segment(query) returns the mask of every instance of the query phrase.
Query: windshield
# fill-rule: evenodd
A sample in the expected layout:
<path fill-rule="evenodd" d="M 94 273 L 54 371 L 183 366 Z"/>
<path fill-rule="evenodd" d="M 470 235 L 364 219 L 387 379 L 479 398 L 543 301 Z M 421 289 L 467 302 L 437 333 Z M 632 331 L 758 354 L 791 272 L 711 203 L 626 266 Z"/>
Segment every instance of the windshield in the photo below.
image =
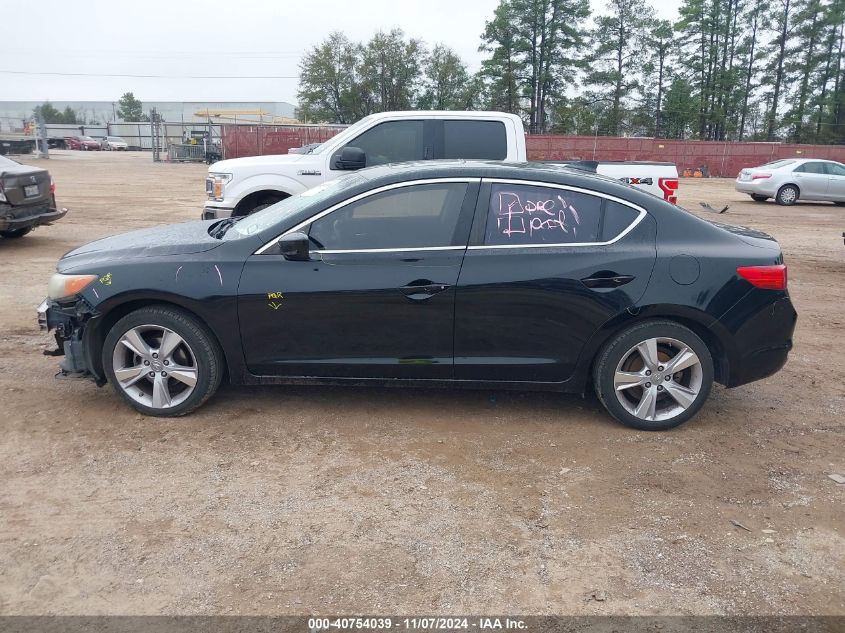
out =
<path fill-rule="evenodd" d="M 315 205 L 341 191 L 361 183 L 366 179 L 358 174 L 350 174 L 343 177 L 320 184 L 300 194 L 285 199 L 273 205 L 246 217 L 235 224 L 233 228 L 239 234 L 243 236 L 253 235 L 282 222 L 309 206 Z"/>
<path fill-rule="evenodd" d="M 357 135 L 360 130 L 370 125 L 373 118 L 371 115 L 360 120 L 356 123 L 345 129 L 333 138 L 331 144 L 334 145 L 334 141 L 339 139 L 343 144 L 350 139 Z M 310 152 L 310 154 L 319 154 L 326 150 L 328 143 L 324 142 Z"/>
<path fill-rule="evenodd" d="M 119 137 L 110 137 L 112 136 L 106 138 L 110 141 L 119 142 L 125 142 L 123 138 Z"/>

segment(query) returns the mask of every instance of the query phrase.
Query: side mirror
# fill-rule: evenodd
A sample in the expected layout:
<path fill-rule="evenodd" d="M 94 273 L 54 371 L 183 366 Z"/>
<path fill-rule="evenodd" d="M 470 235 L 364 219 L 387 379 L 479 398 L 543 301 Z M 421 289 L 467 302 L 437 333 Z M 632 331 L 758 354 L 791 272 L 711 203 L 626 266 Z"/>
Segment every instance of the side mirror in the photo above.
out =
<path fill-rule="evenodd" d="M 335 162 L 336 168 L 344 170 L 356 170 L 366 167 L 366 154 L 362 149 L 352 146 L 348 146 L 343 148 L 338 159 Z"/>
<path fill-rule="evenodd" d="M 308 236 L 304 233 L 299 231 L 283 235 L 278 241 L 280 252 L 286 260 L 293 261 L 307 261 L 310 259 L 309 248 L 310 244 Z"/>

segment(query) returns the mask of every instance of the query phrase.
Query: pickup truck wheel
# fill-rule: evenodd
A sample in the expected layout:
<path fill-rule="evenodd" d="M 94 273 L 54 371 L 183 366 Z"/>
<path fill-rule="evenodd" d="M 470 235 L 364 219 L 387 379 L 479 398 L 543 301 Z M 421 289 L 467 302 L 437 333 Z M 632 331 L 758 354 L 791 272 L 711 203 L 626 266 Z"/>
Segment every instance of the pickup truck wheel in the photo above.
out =
<path fill-rule="evenodd" d="M 150 416 L 171 417 L 185 415 L 200 406 L 215 393 L 221 382 L 224 366 L 223 354 L 213 336 L 202 323 L 180 310 L 163 306 L 153 306 L 134 311 L 121 319 L 111 328 L 104 342 L 102 360 L 108 381 L 119 395 L 138 411 Z"/>
<path fill-rule="evenodd" d="M 26 235 L 32 231 L 32 227 L 27 227 L 25 228 L 17 229 L 2 231 L 0 231 L 0 236 L 7 239 L 15 239 L 20 238 Z"/>
<path fill-rule="evenodd" d="M 238 207 L 234 215 L 239 216 L 247 216 L 251 214 L 264 209 L 275 204 L 289 196 L 281 194 L 265 194 L 264 196 L 255 199 L 255 203 L 253 204 L 246 200 L 240 205 Z"/>
<path fill-rule="evenodd" d="M 594 367 L 594 384 L 597 395 L 610 414 L 623 424 L 644 431 L 666 430 L 682 424 L 696 414 L 708 397 L 714 377 L 712 356 L 706 344 L 692 331 L 676 322 L 665 320 L 652 320 L 633 325 L 610 340 L 600 352 Z"/>

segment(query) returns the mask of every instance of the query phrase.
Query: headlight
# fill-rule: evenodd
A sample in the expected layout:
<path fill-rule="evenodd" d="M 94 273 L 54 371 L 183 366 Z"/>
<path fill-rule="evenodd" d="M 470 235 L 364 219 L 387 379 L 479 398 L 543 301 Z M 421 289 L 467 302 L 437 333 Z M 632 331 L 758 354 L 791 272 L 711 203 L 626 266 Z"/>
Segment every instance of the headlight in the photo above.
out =
<path fill-rule="evenodd" d="M 211 193 L 214 198 L 222 198 L 225 185 L 232 180 L 232 174 L 224 173 L 209 173 L 209 178 L 212 182 Z"/>
<path fill-rule="evenodd" d="M 97 279 L 97 275 L 67 275 L 56 273 L 51 278 L 48 287 L 48 297 L 54 300 L 57 300 L 73 296 L 79 293 L 87 287 Z"/>

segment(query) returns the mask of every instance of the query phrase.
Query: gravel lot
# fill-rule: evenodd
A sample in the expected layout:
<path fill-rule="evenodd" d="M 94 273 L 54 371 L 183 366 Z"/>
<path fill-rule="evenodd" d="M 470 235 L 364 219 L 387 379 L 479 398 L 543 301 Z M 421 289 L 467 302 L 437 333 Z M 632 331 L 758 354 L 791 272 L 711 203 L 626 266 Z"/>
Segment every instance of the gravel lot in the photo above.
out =
<path fill-rule="evenodd" d="M 48 167 L 57 182 L 59 203 L 72 209 L 63 221 L 14 241 L 0 241 L 0 262 L 6 275 L 0 289 L 0 429 L 0 614 L 311 614 L 315 613 L 712 614 L 845 614 L 845 489 L 827 476 L 845 471 L 845 207 L 805 203 L 792 208 L 753 203 L 726 180 L 682 180 L 681 205 L 700 213 L 699 201 L 732 206 L 720 219 L 765 230 L 780 239 L 790 268 L 790 288 L 799 316 L 794 350 L 785 369 L 772 378 L 730 391 L 718 386 L 698 418 L 671 433 L 646 434 L 615 424 L 593 399 L 541 393 L 283 387 L 223 389 L 208 405 L 187 419 L 148 419 L 128 409 L 109 388 L 55 379 L 56 359 L 40 355 L 50 340 L 36 328 L 35 310 L 58 257 L 86 241 L 127 230 L 198 218 L 202 202 L 204 165 L 152 164 L 149 154 L 56 152 L 49 161 L 22 160 Z"/>

